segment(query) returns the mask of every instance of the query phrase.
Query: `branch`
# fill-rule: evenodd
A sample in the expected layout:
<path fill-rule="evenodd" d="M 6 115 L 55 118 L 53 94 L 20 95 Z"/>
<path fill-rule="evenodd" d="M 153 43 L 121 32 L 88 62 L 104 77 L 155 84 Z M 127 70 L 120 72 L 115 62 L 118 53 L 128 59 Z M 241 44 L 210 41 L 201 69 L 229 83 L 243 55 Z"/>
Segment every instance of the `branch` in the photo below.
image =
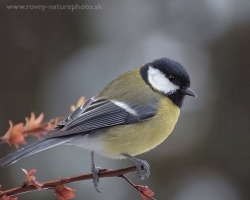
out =
<path fill-rule="evenodd" d="M 65 117 L 57 117 L 47 122 L 43 123 L 41 123 L 43 119 L 44 115 L 42 112 L 36 119 L 35 115 L 32 111 L 31 113 L 31 117 L 29 118 L 25 118 L 26 122 L 25 126 L 24 123 L 19 123 L 14 125 L 12 121 L 11 120 L 9 121 L 10 125 L 10 126 L 7 132 L 1 137 L 0 138 L 0 145 L 4 143 L 8 143 L 10 145 L 14 145 L 17 149 L 19 146 L 19 144 L 26 144 L 25 137 L 29 136 L 30 135 L 35 136 L 39 139 L 40 139 L 40 135 L 44 134 L 52 130 L 54 126 L 56 126 L 58 122 L 62 120 Z"/>
<path fill-rule="evenodd" d="M 59 185 L 62 185 L 68 183 L 84 180 L 88 180 L 93 178 L 92 172 L 91 174 L 84 174 L 76 176 L 68 177 L 63 178 L 46 182 L 42 183 L 41 189 L 48 189 L 53 188 Z M 133 172 L 136 172 L 136 167 L 134 166 L 132 167 L 131 167 L 115 170 L 101 169 L 98 175 L 100 177 L 98 178 L 113 177 L 121 177 L 125 174 Z M 7 196 L 11 196 L 15 195 L 32 191 L 38 190 L 38 188 L 33 185 L 29 185 L 23 184 L 22 186 L 11 189 L 5 191 L 1 191 L 0 194 L 0 198 L 6 195 Z"/>
<path fill-rule="evenodd" d="M 51 124 L 56 124 L 60 121 L 66 117 L 64 116 L 60 117 L 58 117 L 54 119 L 49 120 L 51 121 L 45 122 L 43 123 L 38 126 L 33 128 L 27 129 L 22 132 L 24 135 L 31 132 L 35 132 L 41 130 L 41 131 L 43 130 Z"/>
<path fill-rule="evenodd" d="M 150 188 L 149 190 L 147 186 L 137 185 L 133 184 L 129 179 L 124 176 L 124 174 L 121 174 L 123 175 L 118 176 L 122 178 L 131 185 L 131 186 L 142 194 L 142 196 L 144 196 L 152 200 L 157 200 L 151 196 L 155 195 L 154 194 L 152 190 L 151 192 Z"/>
<path fill-rule="evenodd" d="M 0 200 L 7 200 L 11 196 L 32 191 L 49 189 L 53 191 L 56 196 L 60 199 L 64 199 L 66 197 L 65 199 L 70 199 L 74 197 L 74 189 L 65 187 L 64 184 L 84 180 L 92 179 L 93 177 L 92 173 L 58 179 L 42 183 L 39 183 L 34 175 L 37 170 L 33 169 L 28 172 L 24 169 L 22 169 L 26 175 L 26 181 L 19 187 L 18 187 L 4 191 L 0 191 Z M 20 144 L 26 144 L 25 137 L 29 135 L 32 135 L 40 138 L 40 134 L 44 134 L 45 132 L 49 132 L 56 124 L 65 117 L 58 117 L 51 120 L 47 122 L 43 123 L 42 122 L 44 115 L 42 112 L 36 119 L 34 112 L 31 112 L 31 118 L 25 118 L 26 124 L 20 123 L 14 125 L 12 121 L 9 121 L 10 125 L 9 129 L 4 136 L 0 137 L 0 145 L 4 143 L 8 143 L 10 145 L 14 145 L 17 149 Z M 141 193 L 143 199 L 150 198 L 148 199 L 155 200 L 152 196 L 154 194 L 147 186 L 135 185 L 123 175 L 125 174 L 137 171 L 136 166 L 115 170 L 101 169 L 98 175 L 99 178 L 110 177 L 118 177 L 122 178 L 128 182 L 134 188 Z M 85 98 L 81 97 L 77 103 L 76 106 L 72 105 L 71 108 L 72 112 L 74 110 L 85 102 Z M 144 170 L 143 166 L 141 170 Z M 16 198 L 10 198 L 13 200 Z"/>

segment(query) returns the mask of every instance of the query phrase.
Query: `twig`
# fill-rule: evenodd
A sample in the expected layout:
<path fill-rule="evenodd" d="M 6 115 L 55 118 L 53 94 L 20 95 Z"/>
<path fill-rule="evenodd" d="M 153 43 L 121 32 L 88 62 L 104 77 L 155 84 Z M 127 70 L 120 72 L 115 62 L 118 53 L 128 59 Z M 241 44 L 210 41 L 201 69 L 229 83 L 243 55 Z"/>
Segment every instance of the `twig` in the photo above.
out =
<path fill-rule="evenodd" d="M 54 188 L 55 186 L 73 182 L 84 180 L 92 179 L 93 177 L 92 173 L 90 174 L 84 174 L 76 176 L 68 177 L 63 178 L 46 182 L 42 183 L 43 187 L 42 185 L 41 189 L 47 189 Z M 100 170 L 99 175 L 98 173 L 99 178 L 112 177 L 120 177 L 128 173 L 134 172 L 136 171 L 136 167 L 134 166 L 132 167 L 130 167 L 116 170 L 112 170 L 104 169 Z M 26 185 L 24 184 L 20 187 L 18 187 L 4 191 L 0 192 L 0 198 L 6 195 L 7 196 L 11 196 L 15 195 L 32 191 L 38 190 L 35 186 L 31 185 Z"/>
<path fill-rule="evenodd" d="M 121 174 L 123 175 L 118 176 L 122 178 L 129 183 L 132 187 L 138 191 L 143 195 L 152 200 L 156 200 L 156 199 L 147 195 L 142 192 L 140 188 L 141 188 L 141 187 L 132 183 L 129 179 L 124 176 L 124 174 Z"/>
<path fill-rule="evenodd" d="M 58 122 L 65 118 L 66 117 L 58 117 L 54 119 L 49 120 L 51 121 L 45 122 L 43 123 L 38 126 L 39 127 L 28 129 L 23 131 L 23 134 L 25 134 L 36 131 L 40 130 L 44 130 L 42 129 L 46 127 L 50 124 L 52 124 L 56 122 L 57 120 Z"/>

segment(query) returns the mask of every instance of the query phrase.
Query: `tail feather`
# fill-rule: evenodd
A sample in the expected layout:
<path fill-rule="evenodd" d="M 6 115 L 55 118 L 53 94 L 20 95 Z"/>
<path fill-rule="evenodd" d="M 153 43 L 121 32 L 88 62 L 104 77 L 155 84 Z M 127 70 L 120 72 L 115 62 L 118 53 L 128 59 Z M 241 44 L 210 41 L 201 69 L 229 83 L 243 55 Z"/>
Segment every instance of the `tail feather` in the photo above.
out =
<path fill-rule="evenodd" d="M 1 159 L 0 160 L 0 166 L 2 167 L 6 167 L 14 163 L 20 159 L 27 156 L 34 154 L 39 152 L 59 145 L 64 143 L 68 141 L 67 139 L 63 138 L 51 138 L 53 139 L 43 140 L 42 140 L 36 143 L 30 145 L 17 151 L 12 153 Z"/>

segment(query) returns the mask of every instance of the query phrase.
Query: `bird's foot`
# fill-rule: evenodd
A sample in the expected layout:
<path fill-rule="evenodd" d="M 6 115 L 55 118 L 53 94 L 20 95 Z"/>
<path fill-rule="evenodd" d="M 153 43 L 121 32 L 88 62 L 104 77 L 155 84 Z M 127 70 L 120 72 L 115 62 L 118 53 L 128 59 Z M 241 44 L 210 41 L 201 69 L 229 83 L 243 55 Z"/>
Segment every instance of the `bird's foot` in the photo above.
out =
<path fill-rule="evenodd" d="M 101 168 L 99 167 L 97 167 L 93 165 L 92 164 L 91 171 L 93 175 L 93 183 L 95 188 L 97 192 L 101 193 L 101 192 L 98 188 L 99 179 L 98 174 L 99 173 Z"/>
<path fill-rule="evenodd" d="M 93 175 L 93 183 L 95 188 L 97 192 L 101 193 L 101 192 L 98 188 L 99 179 L 98 174 L 99 173 L 101 169 L 100 167 L 96 167 L 94 163 L 94 152 L 91 152 L 91 171 Z"/>
<path fill-rule="evenodd" d="M 127 158 L 134 162 L 136 166 L 137 170 L 137 178 L 141 180 L 143 180 L 149 177 L 150 173 L 150 166 L 147 161 L 136 158 L 128 154 L 124 153 L 122 155 Z"/>

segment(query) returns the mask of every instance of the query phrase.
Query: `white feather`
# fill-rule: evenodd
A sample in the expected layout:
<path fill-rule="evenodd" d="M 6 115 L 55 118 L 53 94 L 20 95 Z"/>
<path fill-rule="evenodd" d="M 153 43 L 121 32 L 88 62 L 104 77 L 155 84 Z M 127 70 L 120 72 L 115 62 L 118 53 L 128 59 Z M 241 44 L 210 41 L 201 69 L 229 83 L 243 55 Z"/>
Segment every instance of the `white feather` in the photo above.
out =
<path fill-rule="evenodd" d="M 136 111 L 127 105 L 126 103 L 112 100 L 111 102 L 118 106 L 122 108 L 129 113 L 135 116 L 138 115 Z"/>
<path fill-rule="evenodd" d="M 179 86 L 176 85 L 170 81 L 169 80 L 161 71 L 157 69 L 150 66 L 149 65 L 148 74 L 148 80 L 152 87 L 157 90 L 163 92 L 165 94 L 169 94 L 174 93 L 178 88 L 179 90 Z"/>

